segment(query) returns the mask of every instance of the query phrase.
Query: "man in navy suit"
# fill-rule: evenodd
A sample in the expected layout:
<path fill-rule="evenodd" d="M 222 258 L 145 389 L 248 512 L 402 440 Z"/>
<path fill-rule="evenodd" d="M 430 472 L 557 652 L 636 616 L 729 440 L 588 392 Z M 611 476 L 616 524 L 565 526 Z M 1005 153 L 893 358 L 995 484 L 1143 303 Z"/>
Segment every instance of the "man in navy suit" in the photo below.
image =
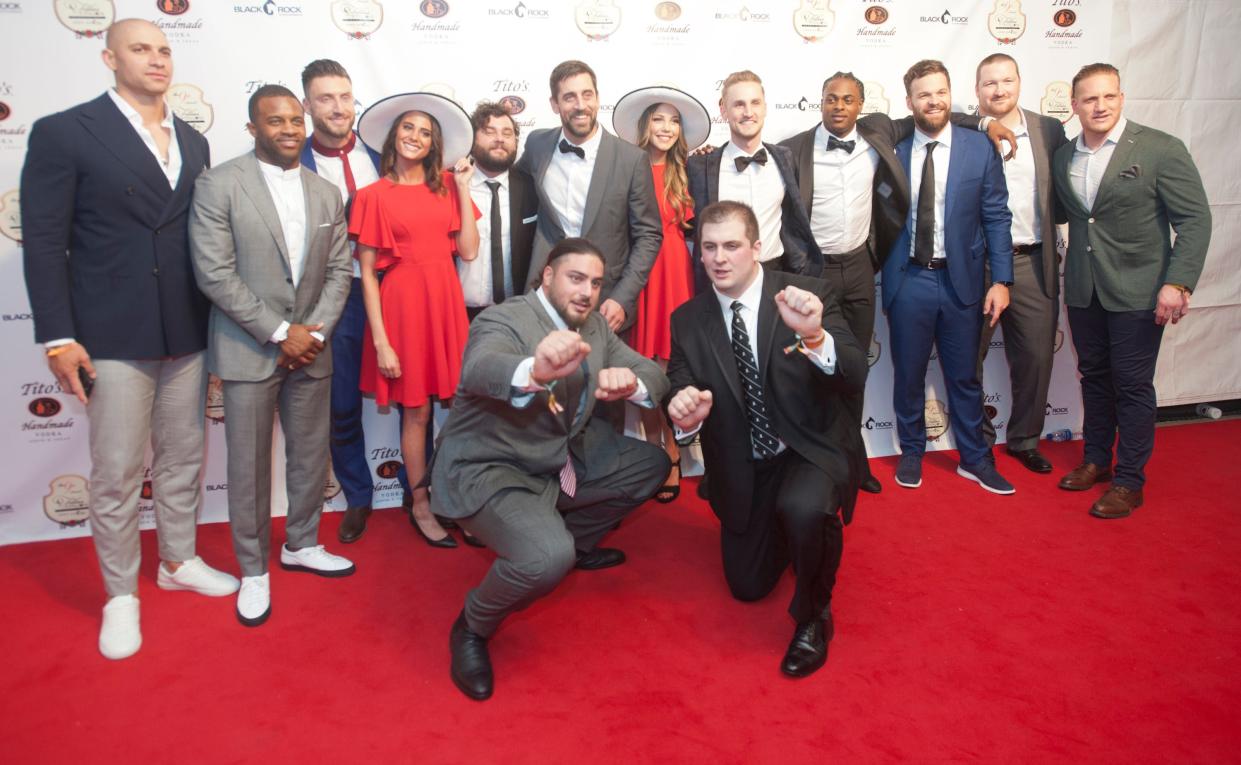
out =
<path fill-rule="evenodd" d="M 45 346 L 49 367 L 62 389 L 86 403 L 90 424 L 92 533 L 109 600 L 104 609 L 98 648 L 105 657 L 119 660 L 135 653 L 141 645 L 137 591 L 140 558 L 138 512 L 146 444 L 153 439 L 152 479 L 161 559 L 156 582 L 161 588 L 223 597 L 238 590 L 238 579 L 208 567 L 194 552 L 204 451 L 205 363 L 208 302 L 196 287 L 189 257 L 187 217 L 194 181 L 209 163 L 208 142 L 186 123 L 174 116 L 164 97 L 172 78 L 171 49 L 161 29 L 145 20 L 116 21 L 107 32 L 103 61 L 115 73 L 115 87 L 92 101 L 37 121 L 31 131 L 21 182 L 25 277 L 35 324 L 35 340 Z"/>
<path fill-rule="evenodd" d="M 766 113 L 765 92 L 760 78 L 753 72 L 746 70 L 730 74 L 724 81 L 721 92 L 720 114 L 729 124 L 730 141 L 707 153 L 690 157 L 687 164 L 688 182 L 696 211 L 720 200 L 738 201 L 750 207 L 758 217 L 763 248 L 760 261 L 766 268 L 817 277 L 823 271 L 823 257 L 813 235 L 808 215 L 801 203 L 794 157 L 787 147 L 763 142 L 762 135 Z M 696 292 L 701 292 L 711 285 L 699 259 L 694 258 Z"/>
<path fill-rule="evenodd" d="M 916 133 L 895 147 L 904 173 L 898 176 L 887 171 L 875 191 L 886 205 L 897 207 L 901 198 L 910 200 L 905 224 L 883 266 L 882 304 L 888 315 L 894 367 L 894 406 L 902 452 L 895 481 L 906 489 L 921 486 L 921 462 L 926 446 L 925 407 L 925 376 L 933 342 L 937 346 L 949 400 L 949 417 L 961 458 L 957 473 L 994 493 L 1011 494 L 1014 489 L 998 472 L 983 433 L 983 406 L 976 362 L 984 315 L 993 327 L 1008 304 L 1012 275 L 1011 214 L 1007 206 L 1007 189 L 1001 161 L 982 134 L 954 129 L 949 120 L 951 101 L 949 73 L 940 61 L 921 60 L 903 76 Z M 984 294 L 984 256 L 989 265 L 993 284 Z"/>

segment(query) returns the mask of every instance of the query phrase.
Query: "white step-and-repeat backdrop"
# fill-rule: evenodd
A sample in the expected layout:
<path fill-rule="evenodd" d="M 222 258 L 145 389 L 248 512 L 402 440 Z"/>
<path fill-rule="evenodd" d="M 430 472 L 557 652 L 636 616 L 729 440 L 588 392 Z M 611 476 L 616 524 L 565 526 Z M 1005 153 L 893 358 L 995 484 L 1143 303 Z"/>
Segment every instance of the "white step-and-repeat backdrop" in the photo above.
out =
<path fill-rule="evenodd" d="M 396 92 L 423 89 L 450 95 L 469 110 L 480 100 L 505 100 L 525 130 L 557 124 L 548 104 L 547 74 L 558 61 L 580 57 L 598 72 L 603 124 L 609 126 L 611 105 L 630 89 L 662 82 L 689 90 L 714 111 L 723 77 L 745 67 L 763 76 L 768 100 L 767 141 L 777 141 L 817 123 L 821 82 L 836 70 L 852 71 L 866 83 L 866 110 L 905 116 L 902 74 L 918 58 L 942 58 L 952 73 L 956 108 L 972 112 L 975 64 L 991 52 L 1004 51 L 1018 59 L 1023 75 L 1022 105 L 1065 120 L 1072 135 L 1068 82 L 1081 64 L 1109 60 L 1113 6 L 1110 0 L 947 0 L 946 5 L 914 0 L 814 0 L 698 2 L 542 0 L 266 0 L 2 0 L 0 6 L 0 260 L 0 337 L 6 361 L 0 371 L 0 421 L 4 475 L 0 488 L 0 544 L 88 534 L 88 421 L 82 405 L 58 389 L 34 340 L 22 273 L 18 181 L 30 126 L 40 117 L 97 96 L 112 82 L 99 57 L 103 31 L 114 18 L 141 17 L 163 28 L 174 49 L 175 76 L 168 100 L 179 114 L 208 137 L 216 163 L 250 149 L 245 112 L 248 95 L 262 83 L 279 82 L 300 93 L 300 70 L 320 56 L 339 60 L 351 72 L 360 113 L 367 104 Z M 896 453 L 887 326 L 881 312 L 870 345 L 871 368 L 864 435 L 872 457 Z M 398 504 L 396 416 L 371 410 L 366 414 L 368 447 L 377 487 L 376 506 Z M 1080 429 L 1080 399 L 1070 341 L 1060 332 L 1045 430 Z M 209 392 L 208 453 L 202 521 L 227 519 L 223 419 L 217 387 Z M 989 410 L 1002 438 L 1011 400 L 1001 332 L 995 335 L 983 383 Z M 937 364 L 926 381 L 929 449 L 954 448 Z M 153 526 L 149 482 L 143 490 L 142 526 Z M 344 500 L 334 483 L 324 492 L 330 506 L 339 509 Z M 283 474 L 278 463 L 274 505 L 283 509 Z M 728 128 L 717 117 L 711 142 L 725 142 Z"/>

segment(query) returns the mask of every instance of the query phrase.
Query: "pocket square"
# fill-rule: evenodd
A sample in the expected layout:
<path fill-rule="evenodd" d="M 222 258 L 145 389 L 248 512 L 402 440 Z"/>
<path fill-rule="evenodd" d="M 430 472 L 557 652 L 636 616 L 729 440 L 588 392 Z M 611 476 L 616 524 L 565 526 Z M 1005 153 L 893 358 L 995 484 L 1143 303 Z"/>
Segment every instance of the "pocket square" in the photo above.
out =
<path fill-rule="evenodd" d="M 538 217 L 537 213 L 536 215 L 531 216 L 523 219 L 521 223 L 526 224 L 532 223 L 536 221 Z"/>
<path fill-rule="evenodd" d="M 1125 178 L 1129 178 L 1131 179 L 1140 177 L 1142 173 L 1140 165 L 1135 164 L 1130 167 L 1120 172 L 1118 177 Z"/>
<path fill-rule="evenodd" d="M 326 223 L 319 224 L 318 228 L 323 228 L 328 227 L 332 225 L 330 222 L 324 222 Z"/>
<path fill-rule="evenodd" d="M 892 187 L 885 182 L 881 182 L 878 187 L 877 190 L 880 195 L 886 198 L 891 196 L 893 192 Z"/>

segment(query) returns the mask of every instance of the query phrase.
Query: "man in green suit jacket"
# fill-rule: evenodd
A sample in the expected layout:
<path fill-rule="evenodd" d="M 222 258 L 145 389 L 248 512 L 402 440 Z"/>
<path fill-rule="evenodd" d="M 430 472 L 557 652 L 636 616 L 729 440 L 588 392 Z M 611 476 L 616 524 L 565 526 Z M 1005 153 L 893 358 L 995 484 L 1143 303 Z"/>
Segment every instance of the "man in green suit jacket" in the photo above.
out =
<path fill-rule="evenodd" d="M 1124 100 L 1118 69 L 1105 63 L 1083 66 L 1072 82 L 1072 106 L 1082 125 L 1081 136 L 1057 150 L 1053 163 L 1054 182 L 1069 222 L 1069 240 L 1065 274 L 1065 298 L 1082 384 L 1084 461 L 1059 482 L 1063 490 L 1087 490 L 1096 483 L 1112 479 L 1112 486 L 1089 510 L 1099 518 L 1124 518 L 1143 503 L 1144 467 L 1153 450 L 1156 418 L 1154 371 L 1164 325 L 1178 322 L 1189 310 L 1190 297 L 1201 273 L 1210 240 L 1211 222 L 1208 201 L 1198 172 L 1184 144 L 1173 136 L 1126 120 L 1122 115 Z M 1119 435 L 1114 473 L 1111 447 Z"/>

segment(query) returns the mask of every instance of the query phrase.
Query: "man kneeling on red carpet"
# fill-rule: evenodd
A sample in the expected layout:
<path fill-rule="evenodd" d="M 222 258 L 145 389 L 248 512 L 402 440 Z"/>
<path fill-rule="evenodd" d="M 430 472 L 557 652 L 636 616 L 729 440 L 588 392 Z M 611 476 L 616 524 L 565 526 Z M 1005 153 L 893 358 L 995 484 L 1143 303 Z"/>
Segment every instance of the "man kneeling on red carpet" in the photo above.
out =
<path fill-rule="evenodd" d="M 848 415 L 847 397 L 864 389 L 868 366 L 865 354 L 844 322 L 835 288 L 822 280 L 766 270 L 760 265 L 759 223 L 750 207 L 736 202 L 717 202 L 698 213 L 699 253 L 712 287 L 677 309 L 672 316 L 672 347 L 668 370 L 672 391 L 667 410 L 681 441 L 701 430 L 702 453 L 709 474 L 708 499 L 720 522 L 724 575 L 734 598 L 755 602 L 769 594 L 791 562 L 797 583 L 789 610 L 797 626 L 780 668 L 787 676 L 805 677 L 824 665 L 833 631 L 830 601 L 842 550 L 842 526 L 838 510 L 850 521 L 866 456 L 855 420 Z"/>
<path fill-rule="evenodd" d="M 539 289 L 485 309 L 472 323 L 458 387 L 436 449 L 432 470 L 432 508 L 436 515 L 451 518 L 499 555 L 480 584 L 467 594 L 465 607 L 450 630 L 451 679 L 464 694 L 479 701 L 491 697 L 494 684 L 487 643 L 505 617 L 552 591 L 570 569 L 601 569 L 624 563 L 623 552 L 596 546 L 621 518 L 655 494 L 671 466 L 663 448 L 618 434 L 604 418 L 591 418 L 596 401 L 628 400 L 642 407 L 654 407 L 668 390 L 668 381 L 658 366 L 626 346 L 596 310 L 605 273 L 604 255 L 585 239 L 567 238 L 550 250 Z"/>

